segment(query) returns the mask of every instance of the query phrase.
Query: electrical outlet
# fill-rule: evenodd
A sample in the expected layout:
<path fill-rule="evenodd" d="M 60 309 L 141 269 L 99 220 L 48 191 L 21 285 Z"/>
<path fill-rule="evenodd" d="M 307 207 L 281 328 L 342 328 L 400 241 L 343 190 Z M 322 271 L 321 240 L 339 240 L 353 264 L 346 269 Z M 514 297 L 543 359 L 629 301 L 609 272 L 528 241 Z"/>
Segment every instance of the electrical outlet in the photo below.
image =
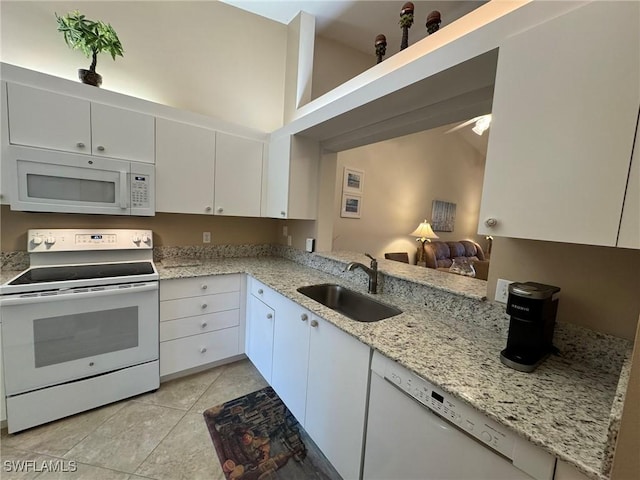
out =
<path fill-rule="evenodd" d="M 203 243 L 211 243 L 211 232 L 203 232 L 203 234 L 202 239 Z"/>
<path fill-rule="evenodd" d="M 293 236 L 289 235 L 287 237 L 287 244 L 288 246 L 292 246 L 292 237 Z"/>
<path fill-rule="evenodd" d="M 509 284 L 513 283 L 513 281 L 502 279 L 498 279 L 496 288 L 495 297 L 495 301 L 507 304 L 508 298 L 508 288 Z"/>
<path fill-rule="evenodd" d="M 282 227 L 282 235 L 286 237 L 288 236 L 288 228 L 286 225 Z"/>

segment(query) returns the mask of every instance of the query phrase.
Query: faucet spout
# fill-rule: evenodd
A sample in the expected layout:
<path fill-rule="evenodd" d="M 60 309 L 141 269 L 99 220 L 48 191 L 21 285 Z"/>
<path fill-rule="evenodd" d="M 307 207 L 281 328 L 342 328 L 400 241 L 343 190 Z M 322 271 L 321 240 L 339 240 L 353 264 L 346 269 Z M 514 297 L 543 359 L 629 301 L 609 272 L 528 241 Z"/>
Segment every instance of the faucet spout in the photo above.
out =
<path fill-rule="evenodd" d="M 347 266 L 345 271 L 352 271 L 358 268 L 362 269 L 368 276 L 369 278 L 368 292 L 373 294 L 377 294 L 377 260 L 373 257 L 367 253 L 365 255 L 371 259 L 371 263 L 370 267 L 358 262 L 350 262 Z"/>

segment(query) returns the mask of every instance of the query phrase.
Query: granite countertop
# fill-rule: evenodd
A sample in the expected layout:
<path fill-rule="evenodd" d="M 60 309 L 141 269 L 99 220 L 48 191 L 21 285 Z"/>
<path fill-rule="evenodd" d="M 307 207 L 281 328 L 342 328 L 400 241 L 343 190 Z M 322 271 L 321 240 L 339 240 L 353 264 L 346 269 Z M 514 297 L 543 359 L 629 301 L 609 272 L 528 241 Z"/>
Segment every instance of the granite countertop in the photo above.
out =
<path fill-rule="evenodd" d="M 628 379 L 630 351 L 615 352 L 622 361 L 612 362 L 596 353 L 582 361 L 564 357 L 551 356 L 532 373 L 522 373 L 506 367 L 499 361 L 499 353 L 505 346 L 505 335 L 476 323 L 461 320 L 455 307 L 438 312 L 425 306 L 424 298 L 411 292 L 391 294 L 384 292 L 375 296 L 377 300 L 402 308 L 403 314 L 374 323 L 356 322 L 296 292 L 298 287 L 322 283 L 337 283 L 366 294 L 362 277 L 355 272 L 339 276 L 344 268 L 342 264 L 330 273 L 283 258 L 266 256 L 260 257 L 201 259 L 195 258 L 165 258 L 156 264 L 161 280 L 223 274 L 247 273 L 290 299 L 451 394 L 559 458 L 568 462 L 593 479 L 607 479 Z M 454 293 L 475 303 L 471 314 L 481 318 L 485 313 L 477 304 L 485 304 L 486 281 L 413 267 L 396 262 L 380 260 L 380 272 L 409 282 L 429 286 L 446 297 Z M 355 261 L 368 262 L 367 257 L 350 253 L 313 254 L 311 264 L 327 259 L 339 262 Z M 0 283 L 5 283 L 21 271 L 3 269 L 0 273 Z M 622 363 L 622 372 L 617 368 L 605 368 L 608 363 Z"/>
<path fill-rule="evenodd" d="M 404 311 L 400 315 L 374 323 L 364 323 L 353 321 L 297 292 L 298 287 L 321 283 L 337 283 L 364 293 L 360 284 L 282 258 L 266 257 L 223 259 L 202 261 L 171 259 L 157 265 L 161 280 L 217 274 L 247 273 L 287 297 L 431 382 L 474 407 L 557 457 L 573 465 L 593 479 L 607 478 L 605 465 L 613 450 L 609 436 L 611 417 L 617 415 L 616 404 L 626 388 L 626 382 L 621 381 L 620 372 L 607 372 L 588 364 L 560 357 L 550 357 L 532 373 L 522 373 L 506 367 L 499 361 L 499 352 L 504 348 L 505 339 L 490 330 L 459 321 L 451 315 L 428 311 L 418 297 L 377 294 L 376 300 L 397 306 Z M 471 297 L 477 297 L 474 285 Z M 462 281 L 476 281 L 462 277 Z"/>

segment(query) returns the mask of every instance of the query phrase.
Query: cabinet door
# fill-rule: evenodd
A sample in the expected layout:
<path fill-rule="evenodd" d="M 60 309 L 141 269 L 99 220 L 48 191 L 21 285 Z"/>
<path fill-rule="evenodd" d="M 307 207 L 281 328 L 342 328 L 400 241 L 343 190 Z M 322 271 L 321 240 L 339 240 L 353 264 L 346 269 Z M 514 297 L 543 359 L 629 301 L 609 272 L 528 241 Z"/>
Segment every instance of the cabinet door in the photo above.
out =
<path fill-rule="evenodd" d="M 370 348 L 331 324 L 314 316 L 311 323 L 305 428 L 307 432 L 344 479 L 360 478 L 360 471 L 365 423 L 365 415 L 370 363 Z"/>
<path fill-rule="evenodd" d="M 640 121 L 639 121 L 630 169 L 623 209 L 618 240 L 618 247 L 640 249 Z"/>
<path fill-rule="evenodd" d="M 271 385 L 288 408 L 300 423 L 304 426 L 305 416 L 307 385 L 307 371 L 309 347 L 309 313 L 294 302 L 279 296 L 277 303 L 273 305 L 276 313 L 276 319 L 274 329 L 272 378 Z"/>
<path fill-rule="evenodd" d="M 262 179 L 263 143 L 258 141 L 234 136 L 218 132 L 216 136 L 215 185 L 214 193 L 215 199 L 215 214 L 236 216 L 259 217 L 261 209 Z"/>
<path fill-rule="evenodd" d="M 155 163 L 155 120 L 153 116 L 124 109 L 96 103 L 91 103 L 92 153 L 96 155 L 142 162 Z"/>
<path fill-rule="evenodd" d="M 274 311 L 254 296 L 249 295 L 248 304 L 246 342 L 246 354 L 267 382 L 271 384 L 272 376 L 272 357 L 273 347 L 274 319 Z"/>
<path fill-rule="evenodd" d="M 215 132 L 207 129 L 157 117 L 156 122 L 156 211 L 161 212 L 213 215 L 215 143 Z"/>
<path fill-rule="evenodd" d="M 273 139 L 269 146 L 269 154 L 267 164 L 266 203 L 265 216 L 275 218 L 308 219 L 317 219 L 317 196 L 319 157 L 320 153 L 318 141 L 296 136 L 286 136 Z"/>
<path fill-rule="evenodd" d="M 500 47 L 493 103 L 493 118 L 490 133 L 480 214 L 479 233 L 520 238 L 611 246 L 615 246 L 628 171 L 640 97 L 638 24 L 640 16 L 640 2 L 593 2 L 511 38 Z M 498 222 L 494 228 L 486 227 L 484 221 L 494 217 Z M 603 18 L 616 28 L 600 28 Z"/>
<path fill-rule="evenodd" d="M 290 135 L 272 139 L 269 145 L 269 153 L 267 162 L 266 203 L 266 207 L 265 216 L 273 218 L 288 218 L 289 175 L 290 153 Z"/>
<path fill-rule="evenodd" d="M 91 135 L 90 102 L 85 100 L 17 84 L 7 84 L 8 98 L 9 134 L 10 143 L 20 145 L 31 146 L 77 153 L 91 153 Z"/>

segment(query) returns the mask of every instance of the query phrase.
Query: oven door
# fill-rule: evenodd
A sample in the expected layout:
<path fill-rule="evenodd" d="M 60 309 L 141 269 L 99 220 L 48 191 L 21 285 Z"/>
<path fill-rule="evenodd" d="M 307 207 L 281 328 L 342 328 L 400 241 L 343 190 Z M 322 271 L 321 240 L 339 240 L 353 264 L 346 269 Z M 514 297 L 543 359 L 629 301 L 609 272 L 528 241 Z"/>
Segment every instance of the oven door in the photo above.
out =
<path fill-rule="evenodd" d="M 80 288 L 35 294 L 12 295 L 0 298 L 0 306 L 2 317 L 2 347 L 6 392 L 8 396 L 104 373 L 158 359 L 159 302 L 157 282 L 111 286 Z"/>
<path fill-rule="evenodd" d="M 9 146 L 8 151 L 12 169 L 15 173 L 14 191 L 11 196 L 11 210 L 99 214 L 126 215 L 131 214 L 130 162 L 126 161 L 93 157 L 85 155 L 65 153 L 23 147 Z"/>

